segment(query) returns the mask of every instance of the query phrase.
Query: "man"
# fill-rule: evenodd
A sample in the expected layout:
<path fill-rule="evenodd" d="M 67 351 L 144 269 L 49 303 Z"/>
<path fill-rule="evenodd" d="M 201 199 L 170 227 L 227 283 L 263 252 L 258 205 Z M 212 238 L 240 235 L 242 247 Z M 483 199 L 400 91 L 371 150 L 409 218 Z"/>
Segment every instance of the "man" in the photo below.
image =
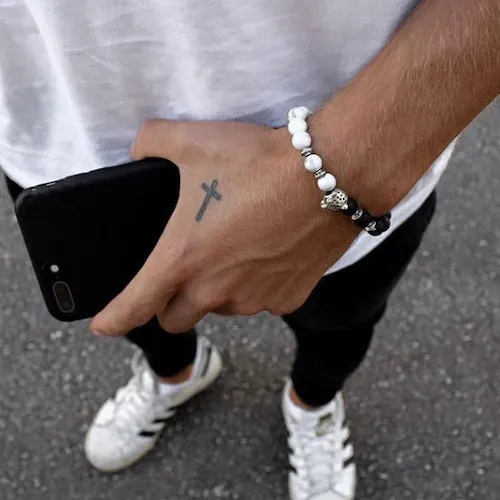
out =
<path fill-rule="evenodd" d="M 88 461 L 103 471 L 121 470 L 149 452 L 175 408 L 209 386 L 221 372 L 221 357 L 207 339 L 197 337 L 193 327 L 207 312 L 250 315 L 265 310 L 283 316 L 297 337 L 297 357 L 282 399 L 290 446 L 290 495 L 293 500 L 351 500 L 355 493 L 355 469 L 340 389 L 365 356 L 376 323 L 382 317 L 390 294 L 417 248 L 434 211 L 434 188 L 449 159 L 453 139 L 500 91 L 500 5 L 498 0 L 384 0 L 250 1 L 90 0 L 68 4 L 61 0 L 33 0 L 0 5 L 0 158 L 13 193 L 23 187 L 128 160 L 130 142 L 134 159 L 157 155 L 174 161 L 180 168 L 182 181 L 180 202 L 158 245 L 136 278 L 91 324 L 97 335 L 125 335 L 143 350 L 134 360 L 132 380 L 101 408 L 86 438 Z M 379 237 L 360 230 L 348 217 L 319 208 L 321 195 L 292 144 L 286 126 L 288 109 L 302 104 L 313 111 L 307 122 L 315 151 L 323 158 L 324 168 L 335 175 L 339 186 L 376 217 L 392 210 L 391 228 Z"/>

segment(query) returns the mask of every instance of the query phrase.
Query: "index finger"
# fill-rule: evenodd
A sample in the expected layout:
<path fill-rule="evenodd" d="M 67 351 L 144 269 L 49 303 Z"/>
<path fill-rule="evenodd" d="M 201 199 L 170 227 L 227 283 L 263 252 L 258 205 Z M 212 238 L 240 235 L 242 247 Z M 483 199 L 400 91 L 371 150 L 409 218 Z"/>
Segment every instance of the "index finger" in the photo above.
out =
<path fill-rule="evenodd" d="M 146 121 L 142 126 L 132 147 L 131 155 L 134 159 L 139 160 L 148 157 L 155 157 L 164 158 L 176 163 L 180 163 L 183 149 L 183 136 L 185 128 L 185 122 L 155 119 Z"/>

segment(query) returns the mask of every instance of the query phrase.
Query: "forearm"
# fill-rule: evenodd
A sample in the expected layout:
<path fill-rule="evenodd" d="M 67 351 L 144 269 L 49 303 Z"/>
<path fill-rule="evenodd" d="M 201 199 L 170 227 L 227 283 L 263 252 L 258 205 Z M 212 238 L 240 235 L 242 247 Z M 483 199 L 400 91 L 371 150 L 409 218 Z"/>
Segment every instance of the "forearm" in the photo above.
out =
<path fill-rule="evenodd" d="M 373 213 L 384 213 L 402 199 L 437 157 L 477 114 L 500 93 L 500 2 L 496 0 L 424 0 L 383 50 L 357 77 L 311 118 L 311 129 L 315 148 L 327 161 L 326 167 L 337 175 L 340 184 Z"/>

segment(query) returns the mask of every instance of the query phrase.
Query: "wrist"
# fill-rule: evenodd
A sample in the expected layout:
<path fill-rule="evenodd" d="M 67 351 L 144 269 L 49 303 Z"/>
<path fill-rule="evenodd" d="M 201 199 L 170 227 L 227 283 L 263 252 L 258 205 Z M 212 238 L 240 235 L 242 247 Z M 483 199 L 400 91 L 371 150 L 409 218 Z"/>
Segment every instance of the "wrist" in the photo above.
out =
<path fill-rule="evenodd" d="M 375 149 L 382 148 L 382 144 L 372 145 L 366 141 L 361 127 L 356 126 L 352 116 L 348 118 L 352 122 L 347 124 L 347 120 L 334 116 L 331 110 L 326 108 L 310 117 L 310 132 L 315 144 L 315 149 L 323 158 L 325 170 L 332 173 L 336 176 L 338 185 L 357 201 L 361 207 L 367 208 L 374 216 L 380 216 L 391 211 L 412 186 L 408 184 L 406 192 L 399 176 L 395 175 L 398 166 L 390 164 L 387 158 L 382 166 L 378 164 L 377 159 L 378 153 Z"/>
<path fill-rule="evenodd" d="M 337 179 L 335 175 L 325 170 L 322 156 L 318 155 L 313 145 L 313 139 L 310 133 L 309 120 L 311 113 L 305 106 L 291 108 L 288 114 L 288 131 L 291 137 L 293 148 L 299 152 L 303 160 L 303 168 L 315 177 L 318 190 L 322 193 L 321 208 L 329 212 L 337 212 L 348 218 L 359 227 L 365 230 L 372 236 L 378 236 L 389 229 L 391 216 L 390 212 L 384 212 L 379 216 L 371 214 L 367 208 L 359 205 L 355 198 L 337 185 Z"/>
<path fill-rule="evenodd" d="M 275 164 L 280 166 L 279 172 L 285 192 L 285 201 L 289 206 L 293 224 L 297 224 L 301 220 L 306 220 L 311 227 L 316 227 L 321 231 L 326 231 L 335 234 L 342 233 L 352 240 L 361 231 L 353 222 L 340 213 L 322 209 L 321 204 L 324 193 L 319 190 L 314 176 L 304 168 L 304 159 L 298 150 L 293 147 L 287 126 L 273 131 L 273 142 L 275 146 Z"/>

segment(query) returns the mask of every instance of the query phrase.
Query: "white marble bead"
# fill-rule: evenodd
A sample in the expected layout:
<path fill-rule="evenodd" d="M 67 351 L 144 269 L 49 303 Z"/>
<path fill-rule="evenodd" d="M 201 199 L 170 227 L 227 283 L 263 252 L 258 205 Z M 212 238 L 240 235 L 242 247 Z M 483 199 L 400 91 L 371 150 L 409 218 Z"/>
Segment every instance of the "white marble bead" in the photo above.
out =
<path fill-rule="evenodd" d="M 311 136 L 306 132 L 296 132 L 292 137 L 292 143 L 294 147 L 298 150 L 302 150 L 304 148 L 311 146 L 312 142 Z"/>
<path fill-rule="evenodd" d="M 303 106 L 299 106 L 301 107 L 296 107 L 291 109 L 288 114 L 288 120 L 290 121 L 295 118 L 299 118 L 304 120 L 311 114 L 310 110 L 307 107 Z"/>
<path fill-rule="evenodd" d="M 319 187 L 321 191 L 326 192 L 333 191 L 335 188 L 337 183 L 336 180 L 335 176 L 329 173 L 325 175 L 317 181 Z"/>
<path fill-rule="evenodd" d="M 323 163 L 321 157 L 315 154 L 312 154 L 305 158 L 304 163 L 306 170 L 312 173 L 316 172 L 322 168 Z"/>
<path fill-rule="evenodd" d="M 303 132 L 307 131 L 307 123 L 304 119 L 298 118 L 294 118 L 289 122 L 288 127 L 289 132 L 293 135 L 294 134 L 298 132 Z"/>

